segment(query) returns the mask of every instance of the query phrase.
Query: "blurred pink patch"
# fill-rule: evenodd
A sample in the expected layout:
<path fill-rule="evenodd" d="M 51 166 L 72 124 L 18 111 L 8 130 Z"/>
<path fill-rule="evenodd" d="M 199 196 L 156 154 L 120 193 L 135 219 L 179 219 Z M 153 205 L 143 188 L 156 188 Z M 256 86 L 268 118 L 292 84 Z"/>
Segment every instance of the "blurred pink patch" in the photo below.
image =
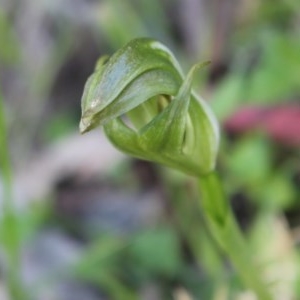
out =
<path fill-rule="evenodd" d="M 248 131 L 259 126 L 261 123 L 262 118 L 265 112 L 266 111 L 261 108 L 257 107 L 243 107 L 233 114 L 229 119 L 225 121 L 225 127 L 229 132 L 238 133 L 242 133 L 246 131 Z"/>
<path fill-rule="evenodd" d="M 295 105 L 288 105 L 270 108 L 246 107 L 239 110 L 230 117 L 225 123 L 225 128 L 230 132 L 239 134 L 245 132 L 256 129 L 259 129 L 264 131 L 274 140 L 279 143 L 289 146 L 300 146 L 300 105 L 293 104 Z"/>
<path fill-rule="evenodd" d="M 290 106 L 284 106 L 275 108 L 269 111 L 266 119 L 262 120 L 264 125 L 264 127 L 271 137 L 279 142 L 289 145 L 300 145 L 300 105 L 292 105 Z"/>

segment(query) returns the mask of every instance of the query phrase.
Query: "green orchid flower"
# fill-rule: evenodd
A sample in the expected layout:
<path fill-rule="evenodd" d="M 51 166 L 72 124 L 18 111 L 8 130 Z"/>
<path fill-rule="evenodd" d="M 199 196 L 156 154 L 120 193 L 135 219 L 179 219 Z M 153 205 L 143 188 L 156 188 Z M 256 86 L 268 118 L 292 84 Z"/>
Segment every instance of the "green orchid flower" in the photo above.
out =
<path fill-rule="evenodd" d="M 192 83 L 195 71 L 203 66 L 203 64 L 194 65 L 185 78 L 177 61 L 167 47 L 157 41 L 146 38 L 140 38 L 130 42 L 109 58 L 107 56 L 100 59 L 97 64 L 95 70 L 86 83 L 82 99 L 82 116 L 79 130 L 83 133 L 102 125 L 107 136 L 114 145 L 122 151 L 138 158 L 157 162 L 182 171 L 188 174 L 196 176 L 210 172 L 214 169 L 219 145 L 219 131 L 217 122 L 208 105 L 192 91 Z M 128 125 L 129 120 L 132 126 Z"/>
<path fill-rule="evenodd" d="M 82 99 L 82 116 L 80 124 L 81 133 L 87 132 L 98 126 L 103 126 L 105 133 L 112 143 L 123 152 L 138 158 L 155 162 L 174 168 L 190 175 L 198 177 L 201 194 L 199 203 L 204 212 L 208 227 L 221 249 L 227 253 L 246 286 L 255 291 L 258 300 L 272 300 L 263 278 L 257 275 L 257 269 L 251 253 L 236 222 L 215 170 L 216 161 L 219 145 L 219 130 L 218 123 L 206 102 L 196 95 L 191 88 L 195 72 L 205 64 L 195 64 L 185 77 L 178 63 L 168 48 L 159 42 L 151 39 L 144 38 L 133 40 L 110 57 L 100 58 L 93 73 L 86 83 Z"/>

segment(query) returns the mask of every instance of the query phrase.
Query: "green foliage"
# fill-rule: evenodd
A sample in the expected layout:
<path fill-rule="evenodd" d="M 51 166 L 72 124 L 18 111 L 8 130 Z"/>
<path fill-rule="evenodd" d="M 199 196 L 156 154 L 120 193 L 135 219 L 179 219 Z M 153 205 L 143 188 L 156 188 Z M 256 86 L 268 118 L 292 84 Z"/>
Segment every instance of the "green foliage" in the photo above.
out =
<path fill-rule="evenodd" d="M 293 36 L 277 34 L 277 32 L 267 31 L 260 37 L 263 41 L 263 52 L 258 67 L 250 76 L 245 96 L 248 101 L 261 104 L 267 104 L 275 101 L 277 102 L 285 98 L 289 98 L 300 93 L 300 84 L 299 73 L 300 63 L 299 59 L 300 45 L 299 39 Z"/>
<path fill-rule="evenodd" d="M 73 132 L 74 125 L 76 121 L 73 115 L 68 113 L 64 113 L 60 114 L 57 114 L 47 125 L 45 132 L 45 135 L 48 140 L 53 141 L 68 135 L 69 134 Z"/>
<path fill-rule="evenodd" d="M 1 9 L 1 6 L 0 9 L 0 40 L 1 44 L 0 51 L 0 60 L 1 64 L 3 62 L 7 64 L 15 63 L 18 61 L 20 53 L 19 52 L 19 47 L 17 39 L 14 35 L 11 25 L 5 14 Z"/>
<path fill-rule="evenodd" d="M 267 141 L 262 138 L 247 137 L 237 143 L 233 149 L 228 149 L 227 160 L 228 165 L 227 166 L 229 172 L 235 176 L 235 180 L 239 178 L 239 182 L 248 183 L 252 185 L 252 187 L 261 184 L 265 178 L 269 175 L 271 166 L 272 154 L 271 147 Z"/>
<path fill-rule="evenodd" d="M 178 238 L 176 234 L 172 228 L 159 228 L 156 230 L 150 230 L 146 232 L 142 232 L 140 235 L 136 236 L 129 248 L 129 252 L 132 260 L 136 267 L 151 274 L 157 274 L 166 277 L 171 278 L 177 275 L 182 265 L 180 254 L 180 248 Z"/>
<path fill-rule="evenodd" d="M 300 65 L 299 59 L 300 45 L 299 39 L 296 38 L 267 31 L 261 38 L 263 47 L 261 57 L 255 69 L 249 74 L 245 76 L 245 71 L 235 71 L 227 76 L 217 89 L 214 95 L 213 106 L 214 110 L 218 116 L 223 119 L 227 117 L 239 107 L 245 104 L 265 105 L 265 106 L 284 102 L 300 93 L 300 81 L 298 72 Z"/>
<path fill-rule="evenodd" d="M 1 196 L 0 194 L 0 199 L 2 199 L 2 213 L 0 221 L 0 244 L 2 244 L 4 249 L 4 253 L 8 266 L 7 274 L 8 288 L 10 294 L 14 299 L 19 300 L 26 299 L 26 294 L 24 294 L 20 276 L 20 254 L 21 238 L 20 231 L 21 227 L 14 205 L 12 168 L 10 159 L 5 116 L 4 111 L 4 105 L 1 90 L 0 91 L 0 173 L 3 184 L 3 191 Z"/>

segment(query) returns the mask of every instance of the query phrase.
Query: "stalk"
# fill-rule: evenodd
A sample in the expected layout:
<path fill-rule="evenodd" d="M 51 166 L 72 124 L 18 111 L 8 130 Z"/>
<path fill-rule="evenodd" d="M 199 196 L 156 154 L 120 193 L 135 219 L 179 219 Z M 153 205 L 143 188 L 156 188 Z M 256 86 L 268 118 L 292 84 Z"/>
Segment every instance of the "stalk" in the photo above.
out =
<path fill-rule="evenodd" d="M 221 248 L 228 256 L 243 282 L 245 286 L 254 291 L 257 295 L 257 299 L 262 300 L 270 300 L 272 299 L 271 295 L 261 277 L 257 267 L 254 263 L 250 250 L 236 221 L 230 206 L 226 198 L 220 181 L 215 171 L 199 178 L 199 184 L 201 191 L 201 202 L 200 204 L 203 210 L 209 230 Z"/>
<path fill-rule="evenodd" d="M 0 92 L 0 163 L 1 177 L 3 184 L 3 189 L 2 216 L 0 221 L 2 229 L 2 241 L 8 266 L 7 275 L 7 279 L 8 291 L 11 299 L 18 300 L 22 300 L 25 298 L 21 282 L 19 269 L 20 267 L 20 239 L 18 221 L 16 213 L 13 204 L 12 171 L 9 152 L 8 148 L 4 109 L 1 91 Z"/>

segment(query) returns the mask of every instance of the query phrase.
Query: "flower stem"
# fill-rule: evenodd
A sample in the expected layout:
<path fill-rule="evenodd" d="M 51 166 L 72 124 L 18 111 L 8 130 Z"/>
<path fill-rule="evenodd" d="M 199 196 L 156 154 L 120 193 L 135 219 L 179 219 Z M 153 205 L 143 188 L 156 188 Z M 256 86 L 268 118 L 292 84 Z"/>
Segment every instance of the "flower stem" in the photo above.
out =
<path fill-rule="evenodd" d="M 229 203 L 224 194 L 220 180 L 215 172 L 212 172 L 199 178 L 199 183 L 201 191 L 201 204 L 209 230 L 223 251 L 227 254 L 242 280 L 245 286 L 255 292 L 259 300 L 271 300 L 272 297 L 258 271 L 257 266 L 255 266 L 251 252 L 237 224 Z"/>
<path fill-rule="evenodd" d="M 7 272 L 7 279 L 8 291 L 11 299 L 17 300 L 21 300 L 25 299 L 25 296 L 20 277 L 20 241 L 18 217 L 16 214 L 13 203 L 12 170 L 11 166 L 7 140 L 7 135 L 3 102 L 0 90 L 0 173 L 3 184 L 3 193 L 2 214 L 0 222 L 2 228 L 1 230 L 2 236 L 1 236 L 7 262 L 8 269 Z"/>

